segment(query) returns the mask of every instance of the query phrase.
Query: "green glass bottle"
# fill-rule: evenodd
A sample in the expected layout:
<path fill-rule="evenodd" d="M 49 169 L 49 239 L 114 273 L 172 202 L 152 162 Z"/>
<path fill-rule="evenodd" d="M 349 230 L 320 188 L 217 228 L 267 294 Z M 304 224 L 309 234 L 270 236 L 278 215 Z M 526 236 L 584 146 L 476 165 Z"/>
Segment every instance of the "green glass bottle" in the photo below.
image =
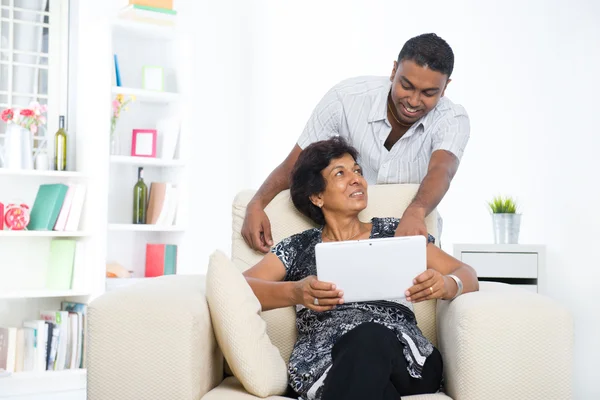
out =
<path fill-rule="evenodd" d="M 54 169 L 57 171 L 66 171 L 67 165 L 67 134 L 64 127 L 65 125 L 65 118 L 61 115 L 59 118 L 59 128 L 55 135 L 54 141 L 55 146 L 55 150 Z"/>
<path fill-rule="evenodd" d="M 139 166 L 138 171 L 138 182 L 134 185 L 133 198 L 133 224 L 145 224 L 146 220 L 146 214 L 148 191 L 147 185 L 144 183 L 143 176 L 143 168 Z"/>

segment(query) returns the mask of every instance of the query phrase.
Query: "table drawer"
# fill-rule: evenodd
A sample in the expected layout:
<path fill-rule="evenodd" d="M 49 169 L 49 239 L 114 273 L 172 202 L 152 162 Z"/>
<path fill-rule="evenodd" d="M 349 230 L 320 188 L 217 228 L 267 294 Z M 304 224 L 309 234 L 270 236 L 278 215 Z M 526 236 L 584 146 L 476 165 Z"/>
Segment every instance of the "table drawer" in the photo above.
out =
<path fill-rule="evenodd" d="M 473 252 L 461 252 L 461 260 L 475 269 L 479 277 L 516 278 L 538 278 L 537 265 L 537 253 L 495 253 Z"/>

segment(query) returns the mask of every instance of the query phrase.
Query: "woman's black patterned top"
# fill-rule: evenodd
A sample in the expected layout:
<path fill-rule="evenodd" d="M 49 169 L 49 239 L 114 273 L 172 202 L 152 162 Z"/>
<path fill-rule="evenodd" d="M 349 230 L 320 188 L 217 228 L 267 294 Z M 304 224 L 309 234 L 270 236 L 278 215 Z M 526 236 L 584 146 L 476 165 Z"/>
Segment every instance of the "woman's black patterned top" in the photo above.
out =
<path fill-rule="evenodd" d="M 408 371 L 414 378 L 420 378 L 425 359 L 433 352 L 433 346 L 423 335 L 417 325 L 412 304 L 404 300 L 351 303 L 339 305 L 333 310 L 325 312 L 315 312 L 301 305 L 296 306 L 298 337 L 290 359 L 288 368 L 291 386 L 304 400 L 320 399 L 324 380 L 331 365 L 331 348 L 341 336 L 362 323 L 371 322 L 379 323 L 394 331 L 398 339 L 404 346 L 404 354 L 408 363 Z M 317 275 L 315 253 L 315 246 L 322 241 L 322 228 L 313 228 L 284 239 L 270 250 L 282 261 L 286 270 L 285 281 L 297 281 L 311 275 Z M 399 222 L 398 218 L 373 218 L 370 238 L 378 238 L 393 237 Z M 434 238 L 429 234 L 428 242 L 434 242 Z M 370 267 L 366 264 L 365 271 Z"/>

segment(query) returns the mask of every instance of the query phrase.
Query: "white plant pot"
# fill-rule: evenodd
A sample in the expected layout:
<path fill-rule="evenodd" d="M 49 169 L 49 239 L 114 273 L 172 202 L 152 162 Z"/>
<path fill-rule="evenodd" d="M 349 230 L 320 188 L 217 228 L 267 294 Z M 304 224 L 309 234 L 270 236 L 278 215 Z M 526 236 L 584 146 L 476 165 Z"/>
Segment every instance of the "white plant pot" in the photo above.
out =
<path fill-rule="evenodd" d="M 4 168 L 13 169 L 33 169 L 33 138 L 30 131 L 21 127 L 21 126 L 12 123 L 7 125 L 4 143 L 3 166 Z"/>
<path fill-rule="evenodd" d="M 517 244 L 520 232 L 521 214 L 511 213 L 493 213 L 492 216 L 494 236 L 494 243 L 499 244 Z"/>

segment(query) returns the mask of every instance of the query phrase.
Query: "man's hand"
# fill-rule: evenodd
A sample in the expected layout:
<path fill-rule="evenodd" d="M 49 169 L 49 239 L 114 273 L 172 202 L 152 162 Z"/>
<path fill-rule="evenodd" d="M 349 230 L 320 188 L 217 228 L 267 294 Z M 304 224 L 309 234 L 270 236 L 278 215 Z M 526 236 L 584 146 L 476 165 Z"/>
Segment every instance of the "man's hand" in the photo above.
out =
<path fill-rule="evenodd" d="M 269 252 L 270 248 L 273 244 L 270 222 L 263 208 L 258 204 L 250 203 L 247 208 L 245 217 L 241 232 L 242 235 L 246 243 L 253 249 L 265 253 Z"/>
<path fill-rule="evenodd" d="M 424 213 L 411 210 L 409 207 L 404 213 L 401 219 L 395 232 L 395 236 L 413 236 L 422 235 L 427 238 L 428 234 L 426 226 L 424 220 L 425 218 Z"/>

